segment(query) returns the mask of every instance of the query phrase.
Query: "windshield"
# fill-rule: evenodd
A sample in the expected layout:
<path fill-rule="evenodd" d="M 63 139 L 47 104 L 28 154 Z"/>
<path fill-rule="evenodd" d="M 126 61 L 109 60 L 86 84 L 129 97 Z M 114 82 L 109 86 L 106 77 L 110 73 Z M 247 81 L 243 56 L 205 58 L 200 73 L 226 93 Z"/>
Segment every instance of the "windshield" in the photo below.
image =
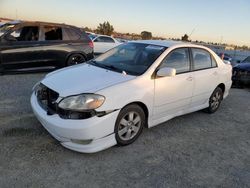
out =
<path fill-rule="evenodd" d="M 248 57 L 244 60 L 243 59 L 242 63 L 250 63 L 250 56 Z"/>
<path fill-rule="evenodd" d="M 0 36 L 1 36 L 6 32 L 15 26 L 15 24 L 5 24 L 1 26 L 0 27 Z"/>
<path fill-rule="evenodd" d="M 101 55 L 91 62 L 93 64 L 100 67 L 108 69 L 125 74 L 128 74 L 137 76 L 143 74 L 154 62 L 166 49 L 166 47 L 154 45 L 137 43 L 125 43 Z"/>

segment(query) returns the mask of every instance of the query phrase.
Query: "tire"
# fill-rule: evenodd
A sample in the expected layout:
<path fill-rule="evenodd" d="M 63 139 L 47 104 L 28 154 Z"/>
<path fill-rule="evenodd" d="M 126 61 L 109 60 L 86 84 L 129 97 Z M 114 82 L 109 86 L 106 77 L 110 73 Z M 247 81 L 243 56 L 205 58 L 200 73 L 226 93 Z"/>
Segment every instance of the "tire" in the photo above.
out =
<path fill-rule="evenodd" d="M 85 57 L 81 54 L 73 54 L 69 56 L 67 62 L 66 61 L 66 66 L 70 66 L 75 65 L 82 63 L 84 63 L 86 61 Z"/>
<path fill-rule="evenodd" d="M 123 146 L 133 143 L 139 136 L 141 133 L 146 122 L 145 114 L 141 107 L 135 104 L 134 104 L 126 106 L 122 109 L 117 118 L 114 131 L 115 133 L 115 137 L 118 145 Z"/>
<path fill-rule="evenodd" d="M 212 94 L 209 99 L 209 107 L 205 110 L 206 112 L 211 114 L 217 111 L 220 106 L 221 102 L 223 98 L 223 92 L 221 88 L 217 87 Z"/>
<path fill-rule="evenodd" d="M 243 89 L 244 89 L 244 85 L 239 81 L 234 81 L 232 85 L 234 88 Z"/>

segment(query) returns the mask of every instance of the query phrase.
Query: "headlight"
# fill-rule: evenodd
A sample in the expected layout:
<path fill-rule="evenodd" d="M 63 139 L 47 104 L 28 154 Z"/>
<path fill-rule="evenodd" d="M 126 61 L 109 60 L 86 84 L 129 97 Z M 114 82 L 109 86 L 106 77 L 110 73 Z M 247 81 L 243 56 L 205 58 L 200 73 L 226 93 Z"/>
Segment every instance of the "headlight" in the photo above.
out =
<path fill-rule="evenodd" d="M 82 111 L 87 110 L 91 110 L 95 109 L 99 107 L 104 103 L 105 99 L 105 97 L 95 94 L 80 94 L 82 95 L 72 96 L 68 97 L 63 99 L 59 104 L 58 106 L 63 109 L 65 110 Z"/>

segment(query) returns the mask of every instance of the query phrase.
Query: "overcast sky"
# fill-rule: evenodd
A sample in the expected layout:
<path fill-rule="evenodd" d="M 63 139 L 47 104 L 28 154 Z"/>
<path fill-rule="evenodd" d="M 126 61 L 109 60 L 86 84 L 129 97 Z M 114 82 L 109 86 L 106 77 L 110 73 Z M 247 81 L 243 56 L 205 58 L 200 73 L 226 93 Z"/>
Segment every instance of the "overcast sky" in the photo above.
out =
<path fill-rule="evenodd" d="M 154 36 L 173 37 L 180 37 L 186 33 L 189 35 L 193 32 L 191 39 L 218 42 L 232 43 L 242 45 L 250 45 L 250 26 L 249 22 L 250 16 L 250 0 L 0 0 L 0 17 L 18 18 L 19 19 L 65 23 L 80 26 L 87 26 L 95 29 L 100 22 L 109 21 L 113 25 L 116 31 L 121 32 L 139 33 L 144 30 L 151 31 Z"/>

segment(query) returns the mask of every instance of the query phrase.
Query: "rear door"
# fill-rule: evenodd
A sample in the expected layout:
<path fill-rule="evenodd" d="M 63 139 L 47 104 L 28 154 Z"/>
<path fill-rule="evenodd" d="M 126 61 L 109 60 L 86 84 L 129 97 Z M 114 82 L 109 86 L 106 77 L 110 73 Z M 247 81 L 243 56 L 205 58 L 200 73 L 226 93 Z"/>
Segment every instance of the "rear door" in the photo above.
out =
<path fill-rule="evenodd" d="M 207 50 L 198 48 L 191 48 L 192 54 L 192 65 L 193 63 L 192 69 L 194 72 L 194 90 L 191 105 L 191 107 L 197 107 L 203 105 L 207 102 L 210 97 L 210 96 L 218 84 L 219 77 L 217 64 L 215 60 L 211 54 Z"/>
<path fill-rule="evenodd" d="M 43 48 L 43 66 L 47 68 L 51 69 L 59 67 L 63 67 L 65 64 L 68 49 L 66 44 L 63 40 L 63 29 L 61 26 L 55 25 L 50 25 L 43 24 L 41 25 L 42 35 L 42 43 L 41 41 Z"/>
<path fill-rule="evenodd" d="M 39 25 L 18 25 L 12 30 L 7 33 L 4 37 L 5 40 L 0 44 L 1 54 L 1 59 L 2 65 L 5 70 L 28 70 L 38 66 L 40 66 L 40 60 L 42 59 L 41 52 L 42 50 L 40 46 L 39 38 L 40 30 Z"/>

